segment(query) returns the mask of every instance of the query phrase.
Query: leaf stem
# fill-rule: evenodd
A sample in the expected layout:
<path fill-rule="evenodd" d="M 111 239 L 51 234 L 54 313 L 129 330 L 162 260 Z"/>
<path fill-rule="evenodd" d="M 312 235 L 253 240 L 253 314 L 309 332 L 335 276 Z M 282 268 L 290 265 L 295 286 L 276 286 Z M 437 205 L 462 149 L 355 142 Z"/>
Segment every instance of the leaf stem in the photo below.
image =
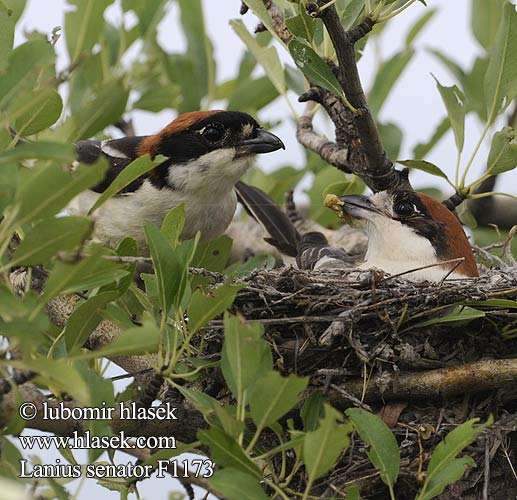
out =
<path fill-rule="evenodd" d="M 489 117 L 483 131 L 469 160 L 466 166 L 461 179 L 460 189 L 463 189 L 465 185 L 467 175 L 482 144 L 492 124 L 491 121 L 491 117 Z"/>
<path fill-rule="evenodd" d="M 330 0 L 330 1 L 323 5 L 324 6 L 319 7 L 318 11 L 320 12 L 326 9 L 334 4 L 338 0 Z"/>
<path fill-rule="evenodd" d="M 414 3 L 417 1 L 415 0 L 411 0 L 404 5 L 396 9 L 392 7 L 389 7 L 384 14 L 379 16 L 378 19 L 379 22 L 384 22 L 400 14 Z M 393 2 L 392 6 L 396 4 L 394 3 Z"/>

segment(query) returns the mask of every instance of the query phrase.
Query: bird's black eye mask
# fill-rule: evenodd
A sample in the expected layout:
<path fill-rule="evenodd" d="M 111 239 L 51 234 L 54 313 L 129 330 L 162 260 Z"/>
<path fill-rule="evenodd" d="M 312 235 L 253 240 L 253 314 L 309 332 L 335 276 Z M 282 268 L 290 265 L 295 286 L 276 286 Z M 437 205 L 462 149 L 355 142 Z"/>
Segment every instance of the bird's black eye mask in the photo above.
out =
<path fill-rule="evenodd" d="M 398 191 L 393 194 L 393 203 L 392 207 L 393 215 L 393 219 L 404 221 L 411 218 L 425 218 L 429 219 L 431 218 L 427 209 L 422 201 L 415 192 Z"/>
<path fill-rule="evenodd" d="M 157 153 L 168 157 L 176 163 L 187 162 L 198 158 L 214 150 L 234 147 L 245 138 L 252 138 L 260 127 L 254 119 L 246 113 L 229 111 L 223 111 L 199 121 L 182 132 L 173 134 L 165 138 L 157 149 Z M 248 131 L 248 137 L 243 136 L 243 131 Z"/>
<path fill-rule="evenodd" d="M 398 191 L 393 194 L 393 219 L 399 221 L 405 225 L 412 228 L 417 234 L 429 240 L 433 246 L 438 256 L 443 255 L 447 250 L 445 225 L 433 219 L 429 213 L 427 208 L 419 196 L 413 192 Z"/>

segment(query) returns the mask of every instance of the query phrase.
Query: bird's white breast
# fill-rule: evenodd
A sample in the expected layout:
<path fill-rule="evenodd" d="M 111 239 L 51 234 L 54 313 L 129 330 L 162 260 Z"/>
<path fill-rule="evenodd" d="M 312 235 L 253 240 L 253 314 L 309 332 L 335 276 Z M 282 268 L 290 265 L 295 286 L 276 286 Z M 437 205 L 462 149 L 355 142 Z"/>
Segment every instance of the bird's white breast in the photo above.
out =
<path fill-rule="evenodd" d="M 235 184 L 250 166 L 252 157 L 235 158 L 235 151 L 232 147 L 211 152 L 190 162 L 171 166 L 168 175 L 169 188 L 158 189 L 147 179 L 135 192 L 114 196 L 93 213 L 94 227 L 94 239 L 114 248 L 126 236 L 136 238 L 141 254 L 148 251 L 143 229 L 145 223 L 150 222 L 160 227 L 164 219 L 171 209 L 183 203 L 185 207 L 185 223 L 181 239 L 192 239 L 199 230 L 202 240 L 214 239 L 224 232 L 233 218 L 237 201 L 233 189 Z M 101 194 L 87 191 L 76 197 L 69 205 L 68 212 L 72 214 L 86 215 Z"/>
<path fill-rule="evenodd" d="M 419 235 L 409 227 L 395 220 L 382 216 L 378 216 L 367 224 L 368 240 L 368 247 L 364 262 L 358 266 L 362 269 L 376 268 L 381 269 L 391 275 L 405 273 L 410 270 L 433 264 L 439 264 L 440 260 L 437 256 L 434 247 L 428 239 Z M 441 281 L 450 270 L 444 266 L 438 265 L 410 273 L 404 274 L 403 278 L 415 281 Z M 462 277 L 456 273 L 451 273 L 448 277 L 449 279 Z"/>
<path fill-rule="evenodd" d="M 148 251 L 143 229 L 145 224 L 149 222 L 160 227 L 165 217 L 171 209 L 184 202 L 185 208 L 185 224 L 182 236 L 183 240 L 193 238 L 199 230 L 203 240 L 212 239 L 223 233 L 230 223 L 236 208 L 236 197 L 232 188 L 223 193 L 212 196 L 208 193 L 202 198 L 185 193 L 173 191 L 167 188 L 157 189 L 149 181 L 145 181 L 143 185 L 134 193 L 113 197 L 92 214 L 94 222 L 94 239 L 114 248 L 124 237 L 131 237 L 136 239 L 141 253 L 147 253 Z M 91 191 L 87 191 L 79 195 L 70 203 L 68 210 L 70 214 L 86 215 L 100 195 Z"/>

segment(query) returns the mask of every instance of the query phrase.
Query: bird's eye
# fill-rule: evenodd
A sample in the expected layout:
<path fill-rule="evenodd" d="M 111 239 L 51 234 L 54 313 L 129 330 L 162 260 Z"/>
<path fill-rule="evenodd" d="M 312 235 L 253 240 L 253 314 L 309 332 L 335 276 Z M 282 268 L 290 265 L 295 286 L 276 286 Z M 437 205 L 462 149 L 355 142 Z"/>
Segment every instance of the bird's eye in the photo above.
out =
<path fill-rule="evenodd" d="M 394 209 L 397 215 L 404 217 L 410 216 L 414 213 L 415 209 L 414 205 L 411 202 L 407 201 L 400 201 L 395 204 Z"/>
<path fill-rule="evenodd" d="M 205 127 L 205 128 L 202 132 L 203 137 L 210 142 L 214 143 L 217 142 L 222 139 L 223 135 L 224 135 L 224 131 L 222 128 L 210 125 L 210 126 Z"/>

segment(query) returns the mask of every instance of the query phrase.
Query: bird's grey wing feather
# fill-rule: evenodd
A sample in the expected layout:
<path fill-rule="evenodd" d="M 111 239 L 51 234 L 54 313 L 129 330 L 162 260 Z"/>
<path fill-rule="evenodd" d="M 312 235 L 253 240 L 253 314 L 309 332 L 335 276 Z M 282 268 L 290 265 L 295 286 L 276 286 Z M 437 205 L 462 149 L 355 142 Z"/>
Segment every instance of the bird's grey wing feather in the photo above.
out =
<path fill-rule="evenodd" d="M 301 238 L 300 235 L 288 217 L 272 199 L 260 189 L 240 181 L 234 186 L 238 199 L 244 207 L 248 214 L 261 224 L 269 235 L 265 240 L 285 254 L 296 258 L 298 251 L 298 244 Z"/>
<path fill-rule="evenodd" d="M 356 259 L 343 249 L 330 246 L 325 236 L 320 232 L 309 232 L 302 236 L 299 244 L 297 258 L 297 264 L 300 269 L 311 269 L 319 268 L 323 260 L 326 263 L 333 261 L 335 264 L 339 263 L 339 266 L 334 265 L 334 267 L 352 266 Z"/>

